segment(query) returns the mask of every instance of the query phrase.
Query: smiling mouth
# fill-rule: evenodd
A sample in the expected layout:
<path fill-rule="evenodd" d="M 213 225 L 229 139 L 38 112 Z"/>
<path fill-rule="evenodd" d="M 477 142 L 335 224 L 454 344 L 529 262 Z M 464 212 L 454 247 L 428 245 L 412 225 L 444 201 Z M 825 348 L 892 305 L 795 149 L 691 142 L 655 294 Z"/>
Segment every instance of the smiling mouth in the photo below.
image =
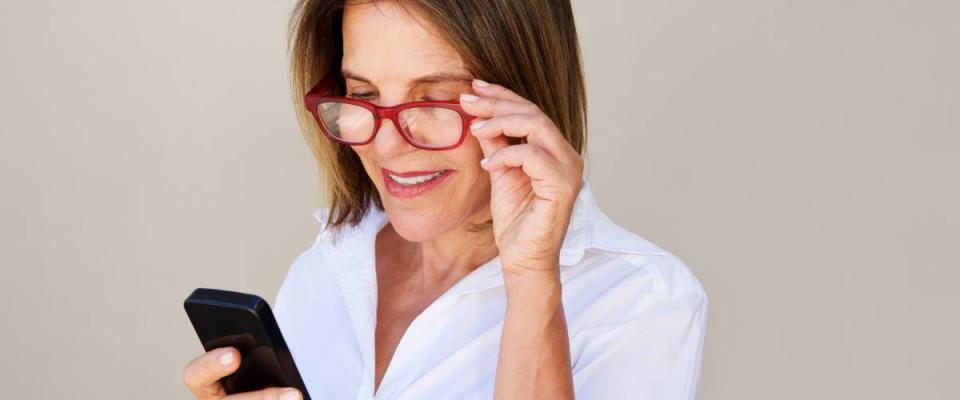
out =
<path fill-rule="evenodd" d="M 395 182 L 405 186 L 413 186 L 436 179 L 446 173 L 449 170 L 440 170 L 432 173 L 412 176 L 401 176 L 388 172 L 387 176 Z"/>
<path fill-rule="evenodd" d="M 431 171 L 412 171 L 403 173 L 381 168 L 381 172 L 385 183 L 386 188 L 390 195 L 399 198 L 412 198 L 428 192 L 437 187 L 443 184 L 454 171 L 447 169 Z"/>

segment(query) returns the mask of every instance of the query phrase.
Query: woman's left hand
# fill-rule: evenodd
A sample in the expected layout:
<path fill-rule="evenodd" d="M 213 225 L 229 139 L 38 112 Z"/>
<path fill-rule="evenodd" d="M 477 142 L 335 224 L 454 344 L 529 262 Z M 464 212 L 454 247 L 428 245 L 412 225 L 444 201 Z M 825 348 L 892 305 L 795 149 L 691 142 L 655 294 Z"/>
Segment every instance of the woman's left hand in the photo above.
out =
<path fill-rule="evenodd" d="M 486 162 L 481 163 L 481 167 L 489 171 L 491 179 L 491 208 L 495 238 L 500 254 L 505 280 L 509 280 L 511 276 L 545 276 L 556 279 L 559 275 L 559 254 L 568 226 L 575 201 L 582 184 L 583 159 L 564 137 L 552 120 L 533 103 L 501 85 L 474 81 L 473 87 L 477 96 L 461 95 L 460 103 L 465 111 L 475 116 L 471 130 L 480 143 Z M 526 143 L 510 145 L 506 137 L 526 137 Z"/>

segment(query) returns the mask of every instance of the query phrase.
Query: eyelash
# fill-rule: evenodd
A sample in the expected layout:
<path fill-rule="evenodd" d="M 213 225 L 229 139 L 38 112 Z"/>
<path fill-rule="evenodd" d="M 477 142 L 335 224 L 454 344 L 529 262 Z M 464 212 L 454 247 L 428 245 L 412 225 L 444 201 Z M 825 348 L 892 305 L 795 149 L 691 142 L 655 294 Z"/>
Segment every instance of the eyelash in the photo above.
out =
<path fill-rule="evenodd" d="M 354 93 L 349 95 L 348 96 L 348 97 L 360 99 L 364 100 L 368 100 L 372 98 L 374 94 L 370 93 L 366 93 L 358 94 Z"/>
<path fill-rule="evenodd" d="M 373 93 L 353 93 L 346 96 L 349 97 L 368 101 L 374 97 Z M 422 96 L 420 101 L 440 101 L 437 99 L 431 98 L 426 96 Z"/>

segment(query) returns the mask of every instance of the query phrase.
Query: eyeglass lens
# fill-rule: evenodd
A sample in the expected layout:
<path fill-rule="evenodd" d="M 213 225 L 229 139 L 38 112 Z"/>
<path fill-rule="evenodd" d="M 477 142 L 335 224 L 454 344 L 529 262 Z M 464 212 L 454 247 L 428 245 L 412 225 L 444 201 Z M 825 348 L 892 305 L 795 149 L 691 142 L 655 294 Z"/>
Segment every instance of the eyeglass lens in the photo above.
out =
<path fill-rule="evenodd" d="M 459 113 L 450 109 L 439 107 L 413 107 L 402 111 L 396 115 L 405 136 L 418 145 L 429 147 L 444 147 L 456 144 L 459 140 L 462 133 L 462 121 Z M 367 108 L 343 102 L 325 102 L 318 105 L 318 112 L 325 129 L 334 137 L 348 143 L 361 143 L 369 140 L 373 133 L 375 115 Z"/>

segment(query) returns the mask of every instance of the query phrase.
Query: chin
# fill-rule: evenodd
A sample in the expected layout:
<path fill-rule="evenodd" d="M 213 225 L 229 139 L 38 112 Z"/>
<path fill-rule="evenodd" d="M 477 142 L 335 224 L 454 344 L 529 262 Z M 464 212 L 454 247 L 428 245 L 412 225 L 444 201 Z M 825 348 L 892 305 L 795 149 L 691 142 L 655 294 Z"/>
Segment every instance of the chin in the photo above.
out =
<path fill-rule="evenodd" d="M 389 210 L 388 208 L 387 212 L 391 225 L 398 235 L 404 239 L 411 242 L 424 242 L 442 233 L 444 227 L 439 223 L 440 219 L 433 213 L 407 209 L 403 210 Z"/>

